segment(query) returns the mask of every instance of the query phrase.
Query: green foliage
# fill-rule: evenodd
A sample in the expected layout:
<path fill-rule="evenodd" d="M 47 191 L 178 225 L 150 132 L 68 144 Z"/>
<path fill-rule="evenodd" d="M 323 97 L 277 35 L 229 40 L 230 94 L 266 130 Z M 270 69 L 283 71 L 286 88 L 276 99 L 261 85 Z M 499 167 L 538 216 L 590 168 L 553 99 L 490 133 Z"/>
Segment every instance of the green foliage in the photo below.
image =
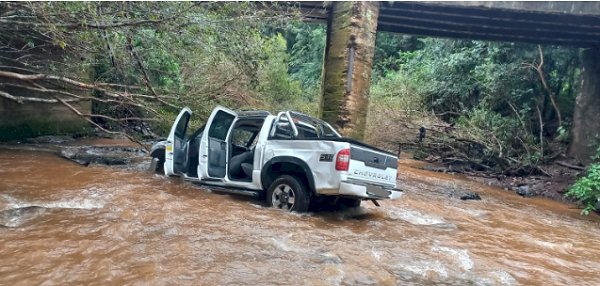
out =
<path fill-rule="evenodd" d="M 424 44 L 415 36 L 404 35 L 392 33 L 378 32 L 376 40 L 373 62 L 373 78 L 376 82 L 378 78 L 385 77 L 390 72 L 395 72 L 399 70 L 401 66 L 411 59 L 412 51 L 423 48 Z"/>
<path fill-rule="evenodd" d="M 288 65 L 289 57 L 287 53 L 286 41 L 280 33 L 264 41 L 263 45 L 264 53 L 269 56 L 259 64 L 260 70 L 258 75 L 259 83 L 257 90 L 266 100 L 269 106 L 275 110 L 289 108 L 289 103 L 300 98 L 302 91 L 299 82 L 292 79 L 288 73 Z"/>
<path fill-rule="evenodd" d="M 598 145 L 596 153 L 591 159 L 595 162 L 588 167 L 586 175 L 578 179 L 569 189 L 565 196 L 576 199 L 582 203 L 584 207 L 582 214 L 588 215 L 591 211 L 598 210 L 598 206 L 600 206 L 600 145 Z"/>
<path fill-rule="evenodd" d="M 297 26 L 293 26 L 290 33 L 294 33 L 295 37 L 290 41 L 291 47 L 290 52 L 291 56 L 290 60 L 289 71 L 293 78 L 300 81 L 303 89 L 319 89 L 323 62 L 323 58 L 326 36 L 326 28 L 322 25 L 318 25 L 298 24 Z"/>
<path fill-rule="evenodd" d="M 377 84 L 373 85 L 370 91 L 371 102 L 384 102 L 389 105 L 402 110 L 423 110 L 423 105 L 419 98 L 413 95 L 416 93 L 416 87 L 412 85 L 408 75 L 401 73 L 391 73 L 378 81 Z"/>
<path fill-rule="evenodd" d="M 557 131 L 556 138 L 557 141 L 563 143 L 567 143 L 569 139 L 569 134 L 568 129 L 564 126 L 560 126 Z"/>
<path fill-rule="evenodd" d="M 574 49 L 546 46 L 541 47 L 545 61 L 541 69 L 551 93 L 555 97 L 562 116 L 562 127 L 558 123 L 558 119 L 546 90 L 542 85 L 540 77 L 536 69 L 540 63 L 538 45 L 424 38 L 415 41 L 422 44 L 410 47 L 400 44 L 400 37 L 378 36 L 381 51 L 376 52 L 374 65 L 378 75 L 371 87 L 370 121 L 377 117 L 371 113 L 381 110 L 389 111 L 381 106 L 381 98 L 393 98 L 398 110 L 412 110 L 421 116 L 405 116 L 396 111 L 397 116 L 387 116 L 417 128 L 436 119 L 424 120 L 423 117 L 436 117 L 446 122 L 437 125 L 453 124 L 455 135 L 485 145 L 484 151 L 479 158 L 484 162 L 494 157 L 496 162 L 486 162 L 505 170 L 511 166 L 535 166 L 544 161 L 544 156 L 552 152 L 547 149 L 557 145 L 546 144 L 551 141 L 567 143 L 575 96 L 575 88 L 579 72 L 578 51 Z M 404 142 L 403 135 L 398 134 L 396 139 L 384 139 Z M 414 136 L 409 136 L 408 140 L 413 140 Z M 540 130 L 543 136 L 540 143 Z"/>
<path fill-rule="evenodd" d="M 592 160 L 596 161 L 600 161 L 600 144 L 599 144 L 596 150 L 596 154 L 592 157 Z"/>
<path fill-rule="evenodd" d="M 575 183 L 569 190 L 566 194 L 567 198 L 568 197 L 574 198 L 578 200 L 584 205 L 584 209 L 582 210 L 582 214 L 588 215 L 590 211 L 596 210 L 596 207 L 600 201 L 600 163 L 594 163 L 589 167 L 586 175 L 575 182 Z"/>
<path fill-rule="evenodd" d="M 457 132 L 463 136 L 481 143 L 486 146 L 483 155 L 484 164 L 493 166 L 504 161 L 494 162 L 491 158 L 512 158 L 519 161 L 526 166 L 536 166 L 541 158 L 539 151 L 534 147 L 537 144 L 536 137 L 529 133 L 528 129 L 523 129 L 519 121 L 516 116 L 502 116 L 502 114 L 483 108 L 477 108 L 468 111 L 456 120 L 456 124 Z M 500 167 L 505 168 L 509 166 L 505 165 Z"/>
<path fill-rule="evenodd" d="M 20 6 L 18 13 L 37 24 L 25 25 L 14 38 L 24 40 L 18 47 L 53 47 L 65 52 L 62 59 L 44 59 L 25 64 L 30 67 L 44 66 L 38 72 L 57 74 L 87 82 L 115 84 L 114 92 L 123 93 L 129 98 L 120 102 L 103 91 L 92 91 L 97 100 L 92 103 L 93 113 L 114 118 L 130 117 L 159 119 L 159 122 L 113 121 L 97 117 L 96 122 L 111 130 L 136 129 L 148 123 L 159 133 L 165 133 L 178 111 L 174 106 L 189 106 L 194 112 L 192 126 L 205 120 L 214 106 L 218 104 L 237 109 L 265 109 L 273 111 L 281 109 L 295 109 L 314 114 L 317 108 L 326 31 L 324 25 L 305 24 L 286 15 L 274 16 L 265 9 L 257 9 L 255 2 L 222 2 L 218 3 L 168 2 L 32 2 Z M 38 39 L 50 39 L 44 43 Z"/>

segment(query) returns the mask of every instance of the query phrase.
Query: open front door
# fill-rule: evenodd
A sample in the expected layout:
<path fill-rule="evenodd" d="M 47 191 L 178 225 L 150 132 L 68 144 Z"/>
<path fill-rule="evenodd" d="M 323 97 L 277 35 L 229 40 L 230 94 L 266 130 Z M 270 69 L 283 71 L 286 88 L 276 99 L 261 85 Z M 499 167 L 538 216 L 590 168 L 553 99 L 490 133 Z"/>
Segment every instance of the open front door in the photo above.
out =
<path fill-rule="evenodd" d="M 198 172 L 200 179 L 221 179 L 225 177 L 226 173 L 229 148 L 228 149 L 227 137 L 237 114 L 231 110 L 217 105 L 211 114 L 205 128 L 200 145 L 200 154 Z"/>
<path fill-rule="evenodd" d="M 165 158 L 164 171 L 166 176 L 175 175 L 186 171 L 185 167 L 187 152 L 187 141 L 185 137 L 187 132 L 188 124 L 192 114 L 192 112 L 189 108 L 185 107 L 180 112 L 172 127 L 168 137 L 168 143 L 165 150 Z"/>

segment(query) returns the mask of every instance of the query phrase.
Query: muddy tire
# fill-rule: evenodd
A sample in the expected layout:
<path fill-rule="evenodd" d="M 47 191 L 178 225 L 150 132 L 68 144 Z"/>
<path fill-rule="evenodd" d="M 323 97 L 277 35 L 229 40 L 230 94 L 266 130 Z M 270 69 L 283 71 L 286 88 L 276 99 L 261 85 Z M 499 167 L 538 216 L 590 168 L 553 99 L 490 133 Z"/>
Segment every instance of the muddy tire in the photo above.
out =
<path fill-rule="evenodd" d="M 268 189 L 266 197 L 267 205 L 276 208 L 300 213 L 307 212 L 310 204 L 310 194 L 302 181 L 295 177 L 288 175 L 282 175 L 275 180 Z"/>
<path fill-rule="evenodd" d="M 157 150 L 151 154 L 152 160 L 150 168 L 151 168 L 150 171 L 152 171 L 158 174 L 164 174 L 164 166 L 165 160 L 164 149 L 159 149 Z"/>
<path fill-rule="evenodd" d="M 164 160 L 159 159 L 161 158 L 154 158 L 156 157 L 152 158 L 151 169 L 150 171 L 152 171 L 158 174 L 164 174 Z"/>

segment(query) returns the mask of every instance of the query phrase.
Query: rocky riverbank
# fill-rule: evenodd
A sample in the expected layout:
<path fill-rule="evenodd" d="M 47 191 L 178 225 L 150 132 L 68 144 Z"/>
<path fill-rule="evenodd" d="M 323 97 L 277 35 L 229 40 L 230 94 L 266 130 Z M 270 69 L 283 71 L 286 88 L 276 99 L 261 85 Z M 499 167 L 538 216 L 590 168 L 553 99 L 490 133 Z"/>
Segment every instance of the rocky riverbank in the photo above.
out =
<path fill-rule="evenodd" d="M 401 163 L 424 170 L 457 175 L 464 176 L 472 180 L 491 186 L 497 187 L 516 194 L 526 198 L 540 197 L 571 204 L 577 207 L 577 202 L 571 199 L 564 197 L 569 188 L 585 171 L 576 169 L 556 163 L 544 165 L 540 167 L 548 174 L 544 175 L 511 176 L 492 174 L 481 172 L 468 171 L 454 166 L 445 166 L 440 164 L 414 160 L 406 158 L 402 158 Z"/>
<path fill-rule="evenodd" d="M 40 136 L 42 137 L 31 138 L 18 141 L 5 142 L 0 145 L 0 149 L 49 152 L 76 163 L 84 166 L 93 165 L 106 165 L 135 170 L 147 170 L 151 164 L 146 150 L 139 145 L 125 138 L 117 137 L 95 137 L 74 138 L 66 136 Z M 144 145 L 150 146 L 153 142 L 145 142 Z"/>

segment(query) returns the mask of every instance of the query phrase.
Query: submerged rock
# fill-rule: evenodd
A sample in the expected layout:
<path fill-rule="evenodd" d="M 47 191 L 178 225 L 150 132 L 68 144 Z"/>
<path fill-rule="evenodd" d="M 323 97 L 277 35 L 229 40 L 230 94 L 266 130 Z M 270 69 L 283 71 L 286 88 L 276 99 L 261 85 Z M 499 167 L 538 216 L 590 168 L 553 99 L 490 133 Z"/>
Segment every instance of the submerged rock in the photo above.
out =
<path fill-rule="evenodd" d="M 472 192 L 468 192 L 466 193 L 461 195 L 460 198 L 462 200 L 481 200 L 481 198 L 478 193 Z"/>
<path fill-rule="evenodd" d="M 367 274 L 359 272 L 350 272 L 352 273 L 348 273 L 346 277 L 342 280 L 342 285 L 377 285 L 379 284 L 377 280 Z"/>
<path fill-rule="evenodd" d="M 323 253 L 319 253 L 315 255 L 312 259 L 314 262 L 322 264 L 339 264 L 343 263 L 343 260 L 337 255 L 329 252 L 325 252 Z"/>
<path fill-rule="evenodd" d="M 529 186 L 530 185 L 519 185 L 518 187 L 517 185 L 516 192 L 517 194 L 524 197 L 530 197 L 534 194 Z"/>
<path fill-rule="evenodd" d="M 67 136 L 60 136 L 51 135 L 47 136 L 41 136 L 33 138 L 24 139 L 23 141 L 24 143 L 37 144 L 60 144 L 75 141 L 73 140 L 76 140 L 71 137 Z"/>
<path fill-rule="evenodd" d="M 17 208 L 0 211 L 0 226 L 4 227 L 13 228 L 21 226 L 21 225 L 34 219 L 45 212 L 48 209 L 43 207 L 37 206 L 26 206 Z"/>
<path fill-rule="evenodd" d="M 85 166 L 90 164 L 113 165 L 128 165 L 134 163 L 138 159 L 145 158 L 145 154 L 142 149 L 133 147 L 111 146 L 96 146 L 92 147 L 88 146 L 82 147 L 66 147 L 61 149 L 59 153 L 60 156 Z"/>

